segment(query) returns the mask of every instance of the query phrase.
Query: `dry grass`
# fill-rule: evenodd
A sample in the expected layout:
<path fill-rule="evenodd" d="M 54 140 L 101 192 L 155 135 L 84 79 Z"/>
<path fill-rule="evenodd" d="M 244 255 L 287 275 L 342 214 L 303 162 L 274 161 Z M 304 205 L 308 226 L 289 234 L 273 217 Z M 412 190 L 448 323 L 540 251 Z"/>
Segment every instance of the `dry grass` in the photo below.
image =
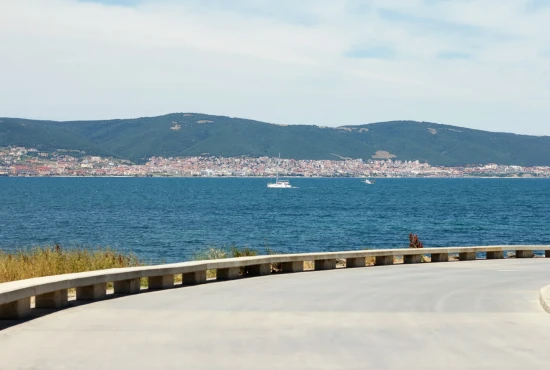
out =
<path fill-rule="evenodd" d="M 228 257 L 228 251 L 223 248 L 209 248 L 209 249 L 199 253 L 195 254 L 195 260 L 206 260 L 223 259 Z M 216 278 L 216 270 L 207 270 L 207 279 Z"/>
<path fill-rule="evenodd" d="M 98 248 L 94 249 L 82 248 L 63 249 L 58 246 L 44 246 L 26 250 L 22 250 L 11 253 L 0 251 L 0 283 L 37 277 L 104 269 L 140 266 L 145 264 L 133 254 L 121 254 L 109 248 Z"/>
<path fill-rule="evenodd" d="M 235 258 L 252 256 L 256 256 L 259 254 L 258 251 L 247 247 L 242 247 L 240 248 L 235 245 L 232 245 L 228 248 L 223 247 L 219 248 L 212 247 L 204 251 L 195 254 L 194 259 L 197 260 L 210 260 L 230 258 Z M 207 279 L 216 278 L 216 270 L 207 270 Z M 247 274 L 246 267 L 241 267 L 241 274 Z M 266 248 L 266 254 L 273 254 L 273 252 L 268 248 Z"/>

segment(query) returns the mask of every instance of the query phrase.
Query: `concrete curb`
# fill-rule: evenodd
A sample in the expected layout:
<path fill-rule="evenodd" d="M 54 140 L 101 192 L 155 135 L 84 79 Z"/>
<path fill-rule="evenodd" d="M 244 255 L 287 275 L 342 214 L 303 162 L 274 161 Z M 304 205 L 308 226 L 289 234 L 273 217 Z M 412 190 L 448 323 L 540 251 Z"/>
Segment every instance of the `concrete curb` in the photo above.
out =
<path fill-rule="evenodd" d="M 539 299 L 542 306 L 545 311 L 550 314 L 550 285 L 543 287 L 540 291 L 539 295 Z"/>

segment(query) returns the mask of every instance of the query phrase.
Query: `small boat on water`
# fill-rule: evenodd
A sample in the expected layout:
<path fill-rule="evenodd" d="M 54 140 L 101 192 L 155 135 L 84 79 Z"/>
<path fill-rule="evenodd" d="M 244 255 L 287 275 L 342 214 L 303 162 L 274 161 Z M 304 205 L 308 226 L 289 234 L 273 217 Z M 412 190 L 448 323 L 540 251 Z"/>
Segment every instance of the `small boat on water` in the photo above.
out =
<path fill-rule="evenodd" d="M 267 186 L 269 188 L 292 188 L 292 187 L 289 182 L 290 181 L 283 180 L 279 180 L 277 179 L 275 183 L 268 183 Z"/>
<path fill-rule="evenodd" d="M 278 174 L 279 168 L 280 156 L 280 152 L 277 166 L 277 170 L 276 179 L 275 183 L 268 183 L 267 186 L 269 188 L 277 188 L 282 189 L 293 188 L 287 180 L 279 180 Z"/>
<path fill-rule="evenodd" d="M 366 184 L 371 185 L 375 184 L 376 181 L 374 180 L 365 179 L 363 182 Z"/>

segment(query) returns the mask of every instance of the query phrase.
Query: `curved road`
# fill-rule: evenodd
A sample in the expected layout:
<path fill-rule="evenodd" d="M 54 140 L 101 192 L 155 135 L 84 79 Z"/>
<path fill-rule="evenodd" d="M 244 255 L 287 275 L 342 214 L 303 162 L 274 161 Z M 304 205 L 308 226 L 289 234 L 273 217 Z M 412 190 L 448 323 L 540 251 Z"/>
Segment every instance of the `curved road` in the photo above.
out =
<path fill-rule="evenodd" d="M 6 369 L 296 369 L 511 369 L 547 369 L 550 365 L 550 315 L 544 312 L 537 300 L 539 288 L 550 283 L 550 259 L 513 260 L 479 261 L 397 266 L 387 266 L 302 273 L 243 279 L 141 294 L 84 305 L 61 311 L 0 331 L 0 369 Z"/>

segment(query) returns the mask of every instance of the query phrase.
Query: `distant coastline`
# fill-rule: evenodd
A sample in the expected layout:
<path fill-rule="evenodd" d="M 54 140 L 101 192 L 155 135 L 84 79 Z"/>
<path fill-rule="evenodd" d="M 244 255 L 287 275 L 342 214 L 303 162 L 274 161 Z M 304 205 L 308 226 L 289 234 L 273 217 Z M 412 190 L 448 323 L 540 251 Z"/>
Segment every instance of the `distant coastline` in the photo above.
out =
<path fill-rule="evenodd" d="M 142 164 L 137 164 L 125 159 L 78 154 L 69 154 L 65 151 L 42 152 L 35 148 L 15 147 L 0 148 L 0 176 L 25 177 L 177 177 L 187 178 L 202 177 L 274 178 L 278 172 L 281 177 L 304 178 L 450 178 L 479 177 L 535 177 L 550 178 L 550 166 L 531 166 L 503 165 L 494 163 L 449 167 L 432 165 L 418 160 L 408 161 L 393 159 L 372 159 L 312 160 L 280 159 L 269 157 L 218 157 L 210 156 L 188 157 L 151 157 Z"/>
<path fill-rule="evenodd" d="M 7 178 L 153 178 L 166 179 L 171 178 L 178 179 L 265 179 L 267 180 L 275 178 L 271 176 L 164 176 L 160 175 L 152 176 L 140 176 L 118 175 L 96 176 L 89 175 L 85 176 L 57 175 L 40 176 L 0 175 L 0 178 L 4 177 Z M 379 180 L 388 179 L 518 179 L 550 179 L 550 177 L 520 176 L 477 176 L 447 177 L 439 176 L 393 177 L 378 177 L 374 176 L 366 177 L 351 176 L 347 177 L 341 176 L 313 176 L 309 177 L 299 176 L 280 176 L 281 178 L 298 179 L 356 179 L 358 180 L 368 178 Z"/>
<path fill-rule="evenodd" d="M 276 158 L 280 154 L 285 161 L 311 161 L 340 162 L 361 159 L 365 162 L 381 160 L 428 163 L 434 166 L 452 167 L 488 164 L 530 166 L 550 166 L 550 136 L 534 136 L 484 131 L 429 122 L 405 120 L 352 125 L 341 122 L 333 122 L 343 126 L 331 127 L 312 125 L 294 125 L 276 124 L 233 117 L 188 112 L 170 114 L 154 117 L 92 121 L 74 121 L 62 122 L 0 117 L 0 147 L 25 147 L 41 160 L 50 155 L 80 158 L 85 156 L 112 157 L 118 161 L 143 165 L 155 159 L 174 160 L 181 158 L 201 158 L 261 159 L 270 164 L 269 158 Z"/>

